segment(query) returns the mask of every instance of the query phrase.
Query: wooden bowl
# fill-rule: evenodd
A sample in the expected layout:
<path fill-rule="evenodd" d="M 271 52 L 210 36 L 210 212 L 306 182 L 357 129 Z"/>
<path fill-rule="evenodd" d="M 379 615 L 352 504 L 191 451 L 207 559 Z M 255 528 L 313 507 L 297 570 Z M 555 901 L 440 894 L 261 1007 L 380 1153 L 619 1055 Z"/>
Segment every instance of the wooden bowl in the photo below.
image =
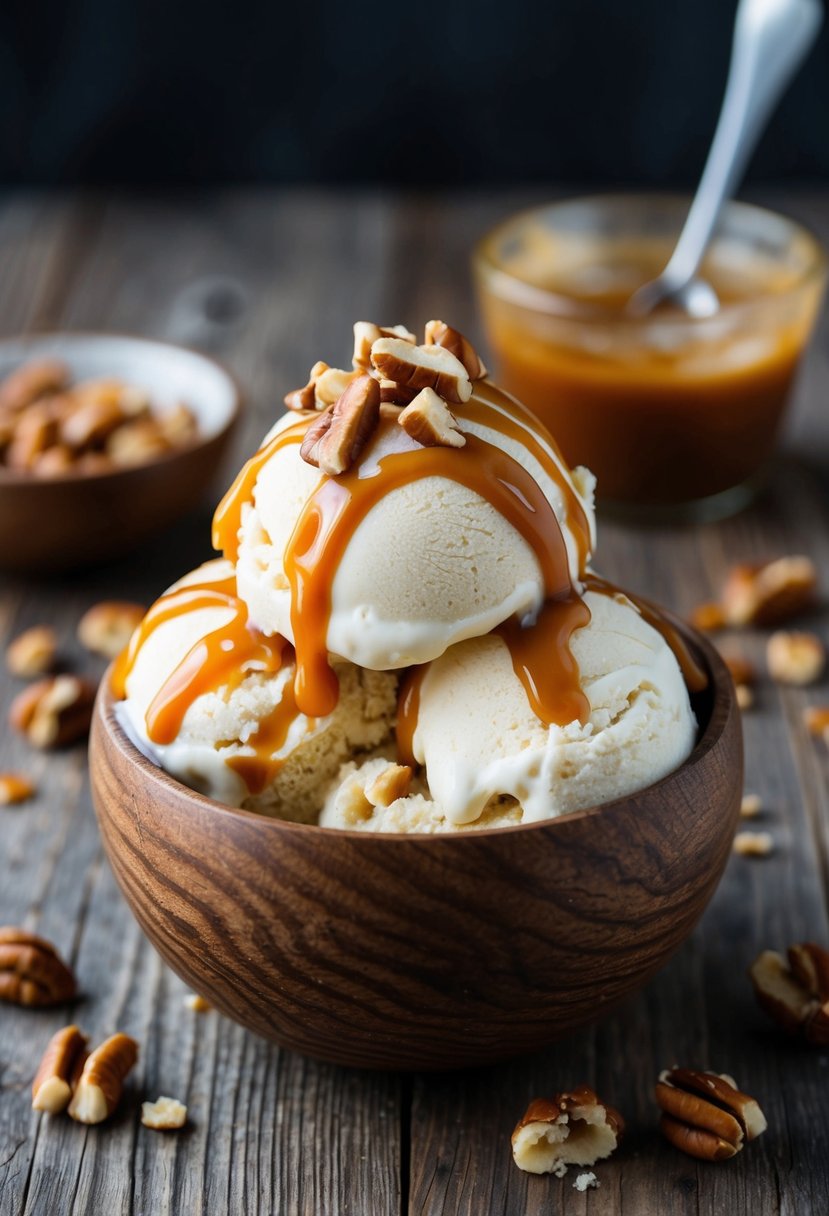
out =
<path fill-rule="evenodd" d="M 190 790 L 146 760 L 119 726 L 106 680 L 99 695 L 91 736 L 92 790 L 104 844 L 118 882 L 140 924 L 165 960 L 188 984 L 245 1027 L 292 1049 L 340 1064 L 377 1068 L 443 1069 L 490 1063 L 540 1046 L 599 1017 L 652 976 L 689 935 L 714 891 L 730 853 L 742 792 L 742 729 L 729 673 L 710 643 L 674 620 L 711 673 L 711 689 L 695 703 L 702 737 L 683 767 L 647 789 L 609 804 L 526 826 L 442 836 L 363 834 L 284 822 L 226 807 Z"/>
<path fill-rule="evenodd" d="M 183 400 L 199 418 L 199 439 L 142 465 L 100 473 L 75 473 L 44 479 L 0 467 L 0 568 L 39 573 L 57 572 L 125 554 L 196 505 L 215 474 L 242 406 L 239 390 L 231 375 L 211 359 L 190 350 L 162 342 L 118 335 L 66 333 L 0 341 L 0 379 L 24 361 L 57 357 L 69 366 L 73 379 L 120 378 L 148 390 L 153 401 L 164 407 Z"/>

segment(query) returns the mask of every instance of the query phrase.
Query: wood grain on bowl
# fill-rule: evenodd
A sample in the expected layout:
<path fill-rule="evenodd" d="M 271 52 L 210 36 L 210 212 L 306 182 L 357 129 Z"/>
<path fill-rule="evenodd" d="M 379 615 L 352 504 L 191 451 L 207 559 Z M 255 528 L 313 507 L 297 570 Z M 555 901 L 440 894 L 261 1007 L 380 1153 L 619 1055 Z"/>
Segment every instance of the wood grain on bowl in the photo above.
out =
<path fill-rule="evenodd" d="M 505 829 L 441 836 L 387 836 L 325 830 L 229 809 L 180 785 L 137 753 L 118 724 L 105 680 L 93 723 L 91 754 L 93 795 L 106 850 L 123 893 L 152 943 L 186 982 L 242 1025 L 285 1046 L 337 1063 L 378 1068 L 440 1069 L 487 1063 L 537 1048 L 599 1017 L 658 970 L 690 933 L 715 889 L 729 854 L 742 794 L 742 741 L 731 678 L 711 645 L 674 619 L 712 674 L 711 689 L 698 706 L 702 734 L 694 753 L 678 771 L 638 794 L 551 821 Z"/>

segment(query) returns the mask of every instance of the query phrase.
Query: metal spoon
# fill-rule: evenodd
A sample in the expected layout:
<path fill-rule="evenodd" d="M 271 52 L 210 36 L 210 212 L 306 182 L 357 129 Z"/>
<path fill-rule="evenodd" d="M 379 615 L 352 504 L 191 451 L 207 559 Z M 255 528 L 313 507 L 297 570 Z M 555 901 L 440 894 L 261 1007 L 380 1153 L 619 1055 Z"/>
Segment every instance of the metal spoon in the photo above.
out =
<path fill-rule="evenodd" d="M 704 171 L 674 252 L 662 273 L 635 291 L 625 308 L 630 315 L 643 316 L 667 302 L 694 317 L 709 317 L 719 310 L 719 301 L 711 285 L 695 277 L 717 222 L 723 204 L 734 192 L 749 158 L 773 108 L 815 40 L 821 24 L 823 8 L 820 0 L 740 0 L 737 10 L 729 74 L 721 112 Z"/>

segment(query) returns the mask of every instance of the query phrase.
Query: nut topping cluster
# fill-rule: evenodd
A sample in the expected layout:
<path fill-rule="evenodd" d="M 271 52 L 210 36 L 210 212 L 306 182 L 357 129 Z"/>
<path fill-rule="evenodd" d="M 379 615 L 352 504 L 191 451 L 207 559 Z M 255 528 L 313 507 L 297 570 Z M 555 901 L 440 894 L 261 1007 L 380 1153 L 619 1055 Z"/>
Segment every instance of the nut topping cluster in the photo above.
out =
<path fill-rule="evenodd" d="M 472 382 L 487 375 L 485 367 L 467 338 L 443 322 L 434 320 L 427 323 L 424 345 L 417 345 L 415 336 L 402 326 L 382 327 L 366 321 L 354 324 L 353 371 L 332 368 L 320 361 L 310 371 L 308 384 L 285 395 L 285 406 L 296 411 L 318 411 L 321 416 L 310 424 L 300 450 L 303 459 L 333 477 L 349 470 L 382 418 L 394 417 L 414 440 L 424 446 L 463 447 L 466 441 L 449 406 L 467 401 L 472 393 Z"/>
<path fill-rule="evenodd" d="M 757 1102 L 739 1090 L 735 1081 L 728 1075 L 682 1068 L 675 1068 L 661 1073 L 655 1092 L 657 1102 L 663 1113 L 660 1122 L 661 1131 L 673 1145 L 689 1155 L 708 1161 L 717 1161 L 732 1157 L 742 1149 L 745 1141 L 753 1140 L 767 1129 L 766 1119 Z"/>
<path fill-rule="evenodd" d="M 749 972 L 758 1003 L 784 1030 L 816 1046 L 829 1046 L 829 951 L 813 943 L 804 943 L 789 947 L 786 958 L 777 952 L 768 950 L 761 953 L 752 965 Z"/>
<path fill-rule="evenodd" d="M 117 379 L 99 379 L 71 384 L 69 369 L 59 361 L 41 360 L 23 365 L 0 383 L 0 465 L 46 479 L 70 472 L 102 472 L 138 464 L 195 440 L 198 428 L 196 417 L 188 407 L 180 403 L 164 413 L 153 412 L 147 392 Z"/>

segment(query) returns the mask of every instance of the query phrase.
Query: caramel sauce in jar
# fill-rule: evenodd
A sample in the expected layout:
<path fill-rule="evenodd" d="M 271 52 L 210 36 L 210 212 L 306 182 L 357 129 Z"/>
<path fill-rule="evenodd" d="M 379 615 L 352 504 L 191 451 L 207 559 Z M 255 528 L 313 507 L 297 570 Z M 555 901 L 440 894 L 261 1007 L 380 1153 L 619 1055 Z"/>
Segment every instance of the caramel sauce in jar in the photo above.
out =
<path fill-rule="evenodd" d="M 721 310 L 711 318 L 695 319 L 667 306 L 642 319 L 627 314 L 626 305 L 636 288 L 657 275 L 667 262 L 674 239 L 636 231 L 635 204 L 658 232 L 659 202 L 609 198 L 554 205 L 506 222 L 480 245 L 476 267 L 484 321 L 501 383 L 528 405 L 554 435 L 570 465 L 586 464 L 598 478 L 598 501 L 669 507 L 709 499 L 750 482 L 769 460 L 777 440 L 796 372 L 814 321 L 823 285 L 823 258 L 811 235 L 782 218 L 734 203 L 726 211 L 725 230 L 714 242 L 699 273 L 716 290 Z M 685 212 L 678 206 L 676 232 Z"/>

